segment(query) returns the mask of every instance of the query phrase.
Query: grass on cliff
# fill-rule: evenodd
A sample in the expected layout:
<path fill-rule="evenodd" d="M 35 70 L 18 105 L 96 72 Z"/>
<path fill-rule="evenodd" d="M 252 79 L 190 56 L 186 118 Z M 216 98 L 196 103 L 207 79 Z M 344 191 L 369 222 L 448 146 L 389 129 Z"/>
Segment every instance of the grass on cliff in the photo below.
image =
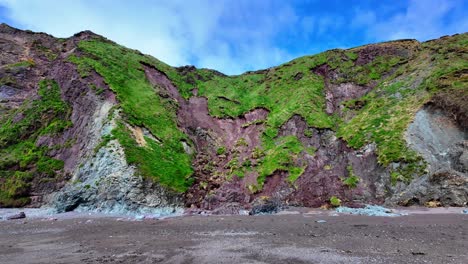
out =
<path fill-rule="evenodd" d="M 358 112 L 355 117 L 348 122 L 341 125 L 337 131 L 337 135 L 347 141 L 348 145 L 354 148 L 358 149 L 371 142 L 375 142 L 377 146 L 378 160 L 383 166 L 387 166 L 393 162 L 404 162 L 414 164 L 420 161 L 419 155 L 414 151 L 408 148 L 404 139 L 404 133 L 416 112 L 430 97 L 423 92 L 418 92 L 417 90 L 405 89 L 403 82 L 396 82 L 390 85 L 383 84 L 377 89 L 358 99 L 366 102 L 365 106 Z M 395 98 L 395 92 L 397 92 L 401 95 Z M 409 173 L 406 177 L 410 177 Z"/>
<path fill-rule="evenodd" d="M 339 126 L 336 134 L 343 138 L 352 148 L 359 148 L 374 141 L 377 146 L 378 160 L 383 166 L 387 166 L 391 163 L 404 163 L 397 170 L 392 172 L 392 180 L 394 184 L 398 180 L 409 182 L 413 176 L 423 174 L 426 166 L 419 154 L 408 147 L 404 138 L 404 133 L 418 110 L 440 92 L 451 91 L 449 94 L 459 90 L 468 93 L 467 78 L 458 73 L 468 70 L 468 56 L 466 52 L 466 36 L 461 35 L 447 39 L 428 42 L 421 44 L 424 48 L 417 57 L 401 67 L 391 76 L 382 82 L 372 91 L 358 100 L 364 103 L 364 107 L 358 111 L 353 119 Z M 357 100 L 345 102 L 348 107 L 353 105 Z"/>
<path fill-rule="evenodd" d="M 210 114 L 216 117 L 236 117 L 256 108 L 265 108 L 270 112 L 265 123 L 266 128 L 262 136 L 262 145 L 265 155 L 256 169 L 259 174 L 258 183 L 261 188 L 266 177 L 276 170 L 288 171 L 290 181 L 294 182 L 302 173 L 305 169 L 295 164 L 295 160 L 298 153 L 304 149 L 296 137 L 296 148 L 285 148 L 281 142 L 281 138 L 277 138 L 279 128 L 294 115 L 299 115 L 306 121 L 309 126 L 317 128 L 327 128 L 342 131 L 338 133 L 348 141 L 351 146 L 358 148 L 374 139 L 379 146 L 379 156 L 381 160 L 397 160 L 407 158 L 402 151 L 407 149 L 401 146 L 400 132 L 410 120 L 410 115 L 402 115 L 406 122 L 394 122 L 403 125 L 402 127 L 395 126 L 388 128 L 388 134 L 374 137 L 366 141 L 361 139 L 368 136 L 369 131 L 373 133 L 381 124 L 389 119 L 375 114 L 372 109 L 380 111 L 385 101 L 378 94 L 369 95 L 368 99 L 372 101 L 372 107 L 350 124 L 343 124 L 342 120 L 334 115 L 328 115 L 325 111 L 325 86 L 323 78 L 312 71 L 316 67 L 326 64 L 329 69 L 337 72 L 338 78 L 330 81 L 336 84 L 348 82 L 364 85 L 381 80 L 384 75 L 399 64 L 403 62 L 405 58 L 388 55 L 379 56 L 366 64 L 356 66 L 355 61 L 359 56 L 351 51 L 333 50 L 313 56 L 302 57 L 282 65 L 263 71 L 234 76 L 215 76 L 210 80 L 198 84 L 199 95 L 207 97 Z M 354 136 L 355 128 L 352 124 L 365 122 L 368 130 L 359 131 L 362 135 L 353 142 L 351 135 Z M 405 108 L 395 114 L 407 114 Z M 288 142 L 294 142 L 290 137 Z"/>
<path fill-rule="evenodd" d="M 124 111 L 128 115 L 130 123 L 148 128 L 163 143 L 150 146 L 156 152 L 137 146 L 123 125 L 117 134 L 127 150 L 127 159 L 138 165 L 144 175 L 158 178 L 166 185 L 184 191 L 190 184 L 190 157 L 183 152 L 179 141 L 188 139 L 177 129 L 175 113 L 177 106 L 171 100 L 160 98 L 149 85 L 141 69 L 140 61 L 150 64 L 165 73 L 177 87 L 184 98 L 189 98 L 194 88 L 198 88 L 198 95 L 207 97 L 210 115 L 221 118 L 238 117 L 256 108 L 266 108 L 269 112 L 262 137 L 262 155 L 254 168 L 259 174 L 257 190 L 261 188 L 266 177 L 279 170 L 289 172 L 289 181 L 294 182 L 305 169 L 298 165 L 296 159 L 299 153 L 306 150 L 295 136 L 278 137 L 279 128 L 294 115 L 300 115 L 310 127 L 332 129 L 353 148 L 360 148 L 369 143 L 376 143 L 378 160 L 384 167 L 396 162 L 403 165 L 391 174 L 394 179 L 409 181 L 413 175 L 422 175 L 425 166 L 418 154 L 407 147 L 404 134 L 416 111 L 436 94 L 454 94 L 466 93 L 466 78 L 461 77 L 467 69 L 466 34 L 420 45 L 414 42 L 396 42 L 380 44 L 400 48 L 398 55 L 385 54 L 377 56 L 367 63 L 360 65 L 356 64 L 361 47 L 349 50 L 334 50 L 311 56 L 302 57 L 274 68 L 235 76 L 225 76 L 206 69 L 179 69 L 173 68 L 153 58 L 114 44 L 96 41 L 80 42 L 79 47 L 87 56 L 69 58 L 77 64 L 84 77 L 91 68 L 101 74 L 116 93 Z M 342 103 L 346 110 L 352 113 L 351 118 L 342 119 L 325 113 L 325 83 L 323 78 L 312 71 L 324 64 L 337 75 L 335 79 L 328 80 L 331 84 L 350 83 L 361 85 L 372 85 L 376 88 L 362 97 Z M 462 108 L 462 101 L 458 100 L 457 108 Z M 409 57 L 413 52 L 417 57 Z"/>
<path fill-rule="evenodd" d="M 139 146 L 132 136 L 131 132 L 121 123 L 113 133 L 125 149 L 126 157 L 128 162 L 136 165 L 143 176 L 148 178 L 155 179 L 165 186 L 177 191 L 183 192 L 191 185 L 192 179 L 191 157 L 184 150 L 182 141 L 188 141 L 187 136 L 178 129 L 176 114 L 178 105 L 175 101 L 161 97 L 147 79 L 141 65 L 141 61 L 158 67 L 162 67 L 167 75 L 175 74 L 174 69 L 157 61 L 134 51 L 115 44 L 94 40 L 96 41 L 83 41 L 79 43 L 79 48 L 83 55 L 78 57 L 72 56 L 69 60 L 77 64 L 82 76 L 86 78 L 88 70 L 93 69 L 106 80 L 105 81 L 116 94 L 122 109 L 129 123 L 134 126 L 146 127 L 160 142 L 160 143 L 147 138 L 148 146 Z"/>
<path fill-rule="evenodd" d="M 304 147 L 297 137 L 291 135 L 291 136 L 280 137 L 274 140 L 267 137 L 263 137 L 263 147 L 267 150 L 264 158 L 258 167 L 259 176 L 257 180 L 260 189 L 262 187 L 266 177 L 272 175 L 276 171 L 288 171 L 289 173 L 288 178 L 290 182 L 294 182 L 303 172 L 305 168 L 303 167 L 298 167 L 295 160 L 300 152 L 304 150 Z"/>
<path fill-rule="evenodd" d="M 38 94 L 39 98 L 32 101 L 27 101 L 18 109 L 8 114 L 2 118 L 2 124 L 0 127 L 0 206 L 7 207 L 25 206 L 29 201 L 28 194 L 31 180 L 38 176 L 54 178 L 56 172 L 62 169 L 64 165 L 63 161 L 51 158 L 47 156 L 48 148 L 44 146 L 37 146 L 36 141 L 39 136 L 52 135 L 62 132 L 73 124 L 69 120 L 71 109 L 68 104 L 61 99 L 61 94 L 60 89 L 55 81 L 51 80 L 42 80 L 39 84 Z"/>
<path fill-rule="evenodd" d="M 210 114 L 216 117 L 237 117 L 256 108 L 264 108 L 270 111 L 265 125 L 273 130 L 269 131 L 270 136 L 276 136 L 275 130 L 296 114 L 303 116 L 308 123 L 316 127 L 325 128 L 332 128 L 335 120 L 324 112 L 325 100 L 323 93 L 324 84 L 323 78 L 309 71 L 314 67 L 324 63 L 326 56 L 317 56 L 300 58 L 285 65 L 270 69 L 261 73 L 251 73 L 235 76 L 214 76 L 210 81 L 198 83 L 199 95 L 207 97 Z"/>
<path fill-rule="evenodd" d="M 301 115 L 310 126 L 322 128 L 333 128 L 335 123 L 335 117 L 326 114 L 324 110 L 325 106 L 324 90 L 324 82 L 322 77 L 311 73 L 311 69 L 325 62 L 327 56 L 322 54 L 314 57 L 303 57 L 284 65 L 261 72 L 251 73 L 235 76 L 213 76 L 211 80 L 198 83 L 198 95 L 207 97 L 210 114 L 216 117 L 237 117 L 257 108 L 266 108 L 269 112 L 265 125 L 266 128 L 262 136 L 263 155 L 255 169 L 259 174 L 257 190 L 261 189 L 266 177 L 277 171 L 289 171 L 289 178 L 292 182 L 302 174 L 304 168 L 297 165 L 295 161 L 297 156 L 304 148 L 297 138 L 293 136 L 277 138 L 279 128 L 294 115 Z"/>

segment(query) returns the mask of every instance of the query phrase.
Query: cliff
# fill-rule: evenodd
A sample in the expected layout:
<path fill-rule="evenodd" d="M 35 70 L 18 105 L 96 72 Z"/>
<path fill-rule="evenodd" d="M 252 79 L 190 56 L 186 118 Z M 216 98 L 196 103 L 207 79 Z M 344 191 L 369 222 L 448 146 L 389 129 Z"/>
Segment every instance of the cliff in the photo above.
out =
<path fill-rule="evenodd" d="M 9 207 L 50 205 L 59 211 L 90 210 L 113 212 L 139 211 L 210 210 L 219 213 L 234 213 L 267 203 L 317 207 L 329 204 L 337 198 L 344 204 L 358 206 L 365 203 L 410 205 L 434 202 L 443 205 L 464 206 L 468 200 L 468 34 L 459 34 L 421 43 L 415 40 L 403 40 L 367 45 L 346 50 L 332 50 L 312 56 L 301 57 L 276 67 L 235 76 L 227 76 L 216 71 L 189 66 L 174 68 L 152 57 L 124 47 L 87 30 L 66 39 L 59 39 L 46 34 L 17 30 L 2 23 L 0 33 L 0 207 Z"/>

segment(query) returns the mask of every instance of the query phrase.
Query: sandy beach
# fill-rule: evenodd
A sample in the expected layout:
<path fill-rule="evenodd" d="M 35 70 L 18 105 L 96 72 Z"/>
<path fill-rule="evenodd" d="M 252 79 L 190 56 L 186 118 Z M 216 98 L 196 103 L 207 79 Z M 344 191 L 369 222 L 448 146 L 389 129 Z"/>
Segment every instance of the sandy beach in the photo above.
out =
<path fill-rule="evenodd" d="M 394 217 L 381 217 L 338 214 L 332 211 L 305 208 L 280 212 L 275 215 L 241 216 L 181 216 L 161 219 L 109 216 L 97 214 L 70 214 L 45 216 L 38 214 L 27 219 L 0 221 L 0 263 L 8 264 L 19 263 L 220 263 L 468 263 L 468 215 L 461 213 L 462 208 L 407 209 L 399 211 L 409 215 Z"/>

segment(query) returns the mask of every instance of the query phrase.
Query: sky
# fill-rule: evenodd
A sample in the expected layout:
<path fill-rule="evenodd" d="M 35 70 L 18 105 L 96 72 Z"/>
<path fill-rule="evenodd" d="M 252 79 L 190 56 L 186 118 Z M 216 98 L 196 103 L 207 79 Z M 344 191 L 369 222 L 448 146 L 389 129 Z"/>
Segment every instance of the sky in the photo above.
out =
<path fill-rule="evenodd" d="M 0 0 L 0 22 L 19 28 L 48 33 L 58 37 L 67 37 L 84 30 L 91 30 L 129 48 L 136 49 L 153 56 L 173 66 L 194 65 L 200 68 L 212 68 L 227 74 L 239 74 L 246 71 L 266 68 L 281 64 L 300 56 L 315 54 L 332 48 L 348 48 L 365 44 L 405 38 L 416 39 L 422 41 L 468 31 L 468 0 L 306 0 L 302 1 L 270 0 L 118 0 Z"/>

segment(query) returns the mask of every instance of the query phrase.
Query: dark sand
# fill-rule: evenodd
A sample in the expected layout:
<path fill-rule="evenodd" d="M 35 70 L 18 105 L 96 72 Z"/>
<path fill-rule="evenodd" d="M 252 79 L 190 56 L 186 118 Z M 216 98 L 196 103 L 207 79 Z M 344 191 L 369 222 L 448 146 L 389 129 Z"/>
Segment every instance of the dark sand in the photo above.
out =
<path fill-rule="evenodd" d="M 334 216 L 329 212 L 315 210 L 260 216 L 189 216 L 161 219 L 163 220 L 150 219 L 135 221 L 104 217 L 68 217 L 55 220 L 38 218 L 7 221 L 0 221 L 0 263 L 16 263 L 20 264 L 33 263 L 468 263 L 468 215 L 457 213 L 440 213 L 443 211 L 425 211 L 399 217 L 377 217 L 344 215 Z M 326 223 L 318 223 L 317 220 L 326 220 Z"/>

